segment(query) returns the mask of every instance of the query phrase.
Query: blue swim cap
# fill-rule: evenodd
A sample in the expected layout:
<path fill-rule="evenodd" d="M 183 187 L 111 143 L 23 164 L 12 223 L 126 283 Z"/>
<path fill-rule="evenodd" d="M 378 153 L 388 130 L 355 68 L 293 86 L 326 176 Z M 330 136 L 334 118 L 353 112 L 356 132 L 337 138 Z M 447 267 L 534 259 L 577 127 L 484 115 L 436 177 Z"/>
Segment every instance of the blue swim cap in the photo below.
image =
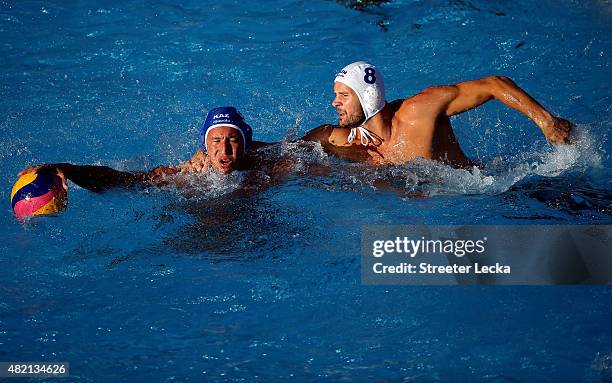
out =
<path fill-rule="evenodd" d="M 210 110 L 202 127 L 199 135 L 202 149 L 207 153 L 206 140 L 208 132 L 215 127 L 224 126 L 228 126 L 237 130 L 243 139 L 243 142 L 245 150 L 249 147 L 252 141 L 252 129 L 244 120 L 243 116 L 232 106 L 228 106 L 224 107 L 217 107 Z"/>

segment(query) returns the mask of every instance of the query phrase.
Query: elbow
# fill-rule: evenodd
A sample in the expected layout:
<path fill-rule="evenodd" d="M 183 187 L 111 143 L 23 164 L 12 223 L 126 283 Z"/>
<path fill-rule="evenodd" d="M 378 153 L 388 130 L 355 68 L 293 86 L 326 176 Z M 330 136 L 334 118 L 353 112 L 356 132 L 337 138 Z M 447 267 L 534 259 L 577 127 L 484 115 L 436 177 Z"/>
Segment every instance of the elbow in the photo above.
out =
<path fill-rule="evenodd" d="M 500 99 L 511 90 L 517 88 L 516 84 L 509 77 L 503 76 L 499 76 L 490 76 L 484 79 L 487 83 L 487 85 L 493 98 Z"/>
<path fill-rule="evenodd" d="M 490 84 L 490 85 L 496 88 L 501 89 L 509 87 L 516 87 L 515 82 L 514 84 L 513 80 L 508 77 L 504 76 L 494 75 L 496 76 L 490 76 L 484 79 Z"/>

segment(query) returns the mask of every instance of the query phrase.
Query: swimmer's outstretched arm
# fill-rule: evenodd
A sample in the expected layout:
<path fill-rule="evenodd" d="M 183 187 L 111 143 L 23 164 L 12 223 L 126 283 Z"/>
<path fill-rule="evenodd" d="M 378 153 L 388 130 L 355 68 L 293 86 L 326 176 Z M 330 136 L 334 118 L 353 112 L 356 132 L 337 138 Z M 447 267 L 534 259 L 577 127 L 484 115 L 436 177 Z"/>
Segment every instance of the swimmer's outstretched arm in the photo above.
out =
<path fill-rule="evenodd" d="M 165 176 L 180 173 L 196 173 L 205 171 L 208 167 L 208 163 L 206 153 L 199 149 L 190 159 L 176 166 L 159 166 L 148 172 L 135 172 L 119 171 L 106 166 L 86 165 L 77 165 L 66 163 L 48 164 L 30 167 L 20 172 L 18 176 L 44 167 L 57 169 L 60 176 L 63 180 L 68 179 L 80 186 L 94 192 L 100 192 L 112 188 L 121 187 L 144 186 L 152 185 L 159 186 L 167 184 Z"/>
<path fill-rule="evenodd" d="M 509 107 L 522 113 L 538 125 L 549 142 L 556 144 L 564 144 L 569 143 L 570 134 L 573 125 L 567 120 L 552 116 L 544 107 L 507 77 L 499 76 L 492 76 L 481 79 L 459 83 L 453 86 L 431 87 L 422 92 L 440 92 L 444 100 L 443 105 L 446 116 L 451 116 L 462 113 L 483 104 L 492 99 L 497 99 Z"/>
<path fill-rule="evenodd" d="M 44 168 L 55 169 L 62 180 L 64 189 L 68 188 L 66 180 L 70 180 L 79 186 L 94 192 L 101 192 L 111 188 L 156 185 L 164 185 L 164 175 L 174 174 L 180 172 L 180 169 L 173 167 L 160 166 L 148 172 L 135 172 L 119 171 L 106 166 L 88 165 L 78 165 L 67 163 L 57 163 L 55 164 L 46 164 L 29 167 L 18 173 L 18 176 L 31 172 L 37 171 Z"/>
<path fill-rule="evenodd" d="M 58 163 L 33 166 L 21 171 L 18 176 L 45 168 L 56 169 L 57 173 L 62 179 L 64 188 L 67 189 L 66 179 L 69 179 L 79 186 L 94 192 L 100 192 L 110 188 L 121 187 L 127 187 L 150 184 L 153 184 L 156 177 L 152 172 L 147 173 L 143 172 L 133 172 L 119 171 L 106 166 L 86 165 L 76 165 L 68 163 Z"/>

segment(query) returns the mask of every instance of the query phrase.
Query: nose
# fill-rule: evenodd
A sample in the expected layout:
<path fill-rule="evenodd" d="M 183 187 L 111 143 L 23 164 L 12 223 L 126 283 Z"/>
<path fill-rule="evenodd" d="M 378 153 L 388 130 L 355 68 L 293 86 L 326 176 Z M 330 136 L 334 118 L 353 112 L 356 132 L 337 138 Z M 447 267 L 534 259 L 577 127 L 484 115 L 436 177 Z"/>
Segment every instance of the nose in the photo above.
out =
<path fill-rule="evenodd" d="M 223 153 L 226 155 L 230 155 L 233 153 L 233 149 L 230 140 L 225 140 L 224 143 L 224 149 Z"/>
<path fill-rule="evenodd" d="M 336 96 L 334 96 L 334 99 L 332 101 L 332 106 L 335 108 L 341 105 L 341 103 L 338 97 Z"/>

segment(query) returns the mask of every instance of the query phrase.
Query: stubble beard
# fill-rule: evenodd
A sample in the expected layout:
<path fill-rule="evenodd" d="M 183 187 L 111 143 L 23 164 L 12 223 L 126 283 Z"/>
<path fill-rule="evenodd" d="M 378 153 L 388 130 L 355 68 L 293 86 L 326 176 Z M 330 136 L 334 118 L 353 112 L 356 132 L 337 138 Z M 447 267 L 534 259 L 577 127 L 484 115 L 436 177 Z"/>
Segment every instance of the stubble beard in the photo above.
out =
<path fill-rule="evenodd" d="M 339 116 L 338 123 L 339 127 L 352 129 L 361 126 L 365 121 L 365 116 L 362 110 L 361 113 L 357 115 L 354 116 L 344 123 L 341 122 L 340 118 Z"/>

